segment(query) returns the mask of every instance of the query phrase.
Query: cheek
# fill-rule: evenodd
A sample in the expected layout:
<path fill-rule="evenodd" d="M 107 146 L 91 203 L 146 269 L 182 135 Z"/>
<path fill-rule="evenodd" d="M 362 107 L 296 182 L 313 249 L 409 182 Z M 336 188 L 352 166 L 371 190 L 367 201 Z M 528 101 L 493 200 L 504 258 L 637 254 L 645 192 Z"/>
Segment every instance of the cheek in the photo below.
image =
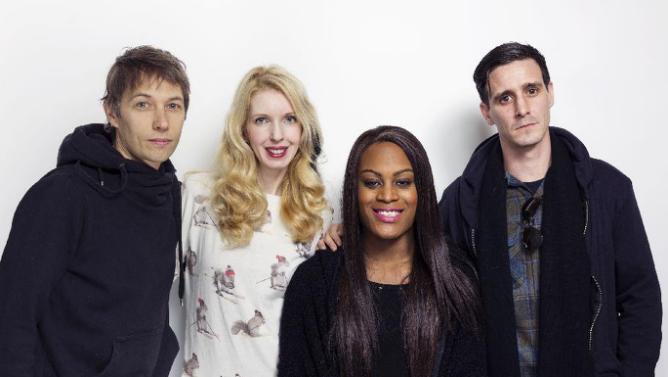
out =
<path fill-rule="evenodd" d="M 292 143 L 290 144 L 299 145 L 301 141 L 302 131 L 301 126 L 295 126 L 297 127 L 290 128 L 286 134 L 286 138 Z"/>
<path fill-rule="evenodd" d="M 254 148 L 260 147 L 266 138 L 264 136 L 262 130 L 256 127 L 249 126 L 245 130 L 246 137 L 251 147 Z"/>
<path fill-rule="evenodd" d="M 181 129 L 185 120 L 185 114 L 180 112 L 178 113 L 172 113 L 168 115 L 169 123 L 170 121 L 170 126 L 179 129 Z"/>
<path fill-rule="evenodd" d="M 363 188 L 358 189 L 358 203 L 359 213 L 362 219 L 366 220 L 369 215 L 368 211 L 372 211 L 369 207 L 371 203 L 372 203 L 374 199 L 373 192 Z"/>
<path fill-rule="evenodd" d="M 405 198 L 406 203 L 408 207 L 412 210 L 413 214 L 415 213 L 417 208 L 418 202 L 418 198 L 417 191 L 414 189 L 407 193 L 407 194 Z"/>

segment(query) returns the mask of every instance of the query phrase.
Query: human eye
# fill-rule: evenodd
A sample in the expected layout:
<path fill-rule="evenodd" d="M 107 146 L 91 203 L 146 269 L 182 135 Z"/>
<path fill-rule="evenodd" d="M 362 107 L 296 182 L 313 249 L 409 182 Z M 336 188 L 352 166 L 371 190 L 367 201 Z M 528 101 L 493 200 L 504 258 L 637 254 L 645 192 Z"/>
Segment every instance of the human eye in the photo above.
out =
<path fill-rule="evenodd" d="M 263 116 L 259 116 L 255 118 L 254 123 L 258 125 L 262 125 L 267 123 L 268 122 L 268 118 Z"/>
<path fill-rule="evenodd" d="M 144 101 L 139 101 L 134 104 L 134 107 L 140 110 L 144 110 L 149 108 L 150 106 L 150 104 L 148 102 Z"/>
<path fill-rule="evenodd" d="M 540 91 L 539 87 L 535 86 L 536 85 L 532 85 L 527 88 L 527 93 L 532 96 L 533 96 L 537 95 Z"/>
<path fill-rule="evenodd" d="M 290 114 L 285 117 L 285 120 L 287 124 L 293 124 L 297 123 L 297 119 L 295 115 Z"/>
<path fill-rule="evenodd" d="M 512 100 L 512 96 L 508 94 L 503 94 L 505 95 L 501 95 L 498 99 L 498 102 L 501 104 L 507 104 L 511 102 Z"/>
<path fill-rule="evenodd" d="M 363 179 L 363 185 L 368 188 L 370 189 L 374 189 L 379 187 L 381 186 L 381 182 L 379 180 L 375 179 Z"/>
<path fill-rule="evenodd" d="M 180 103 L 172 102 L 174 103 L 170 103 L 167 105 L 167 109 L 173 111 L 177 111 L 181 110 L 182 107 Z"/>
<path fill-rule="evenodd" d="M 401 188 L 406 188 L 410 187 L 413 183 L 413 179 L 407 178 L 400 178 L 395 182 L 396 186 L 400 187 Z"/>

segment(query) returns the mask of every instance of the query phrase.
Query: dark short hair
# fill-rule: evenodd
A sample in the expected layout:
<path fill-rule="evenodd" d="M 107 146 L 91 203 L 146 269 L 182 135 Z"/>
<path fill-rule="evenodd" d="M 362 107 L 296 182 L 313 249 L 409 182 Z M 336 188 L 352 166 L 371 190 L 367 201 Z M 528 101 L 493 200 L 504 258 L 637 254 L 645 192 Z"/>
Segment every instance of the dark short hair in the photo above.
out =
<path fill-rule="evenodd" d="M 102 99 L 105 105 L 109 106 L 116 115 L 120 115 L 120 101 L 125 91 L 135 89 L 144 78 L 155 78 L 159 80 L 164 80 L 180 87 L 184 98 L 184 105 L 186 112 L 189 105 L 190 84 L 185 71 L 185 64 L 169 52 L 147 45 L 127 49 L 122 55 L 117 58 L 107 74 L 105 95 Z"/>
<path fill-rule="evenodd" d="M 509 42 L 498 46 L 487 53 L 478 64 L 474 72 L 473 77 L 479 95 L 482 102 L 489 105 L 488 78 L 490 73 L 499 66 L 508 64 L 515 61 L 527 59 L 533 59 L 539 66 L 541 70 L 543 81 L 546 87 L 550 82 L 550 77 L 544 56 L 535 48 L 527 44 L 522 44 L 515 42 Z"/>

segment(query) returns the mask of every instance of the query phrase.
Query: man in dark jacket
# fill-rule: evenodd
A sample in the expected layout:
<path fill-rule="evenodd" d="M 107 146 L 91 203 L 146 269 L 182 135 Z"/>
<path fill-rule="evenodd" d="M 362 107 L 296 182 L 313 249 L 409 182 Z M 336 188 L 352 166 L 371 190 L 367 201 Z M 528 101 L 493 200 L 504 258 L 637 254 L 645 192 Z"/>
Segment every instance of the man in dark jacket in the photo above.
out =
<path fill-rule="evenodd" d="M 168 322 L 168 298 L 175 271 L 175 249 L 180 231 L 180 190 L 170 158 L 178 143 L 189 102 L 189 84 L 183 63 L 168 52 L 147 46 L 129 49 L 116 59 L 108 74 L 104 108 L 109 124 L 93 124 L 79 127 L 64 139 L 59 151 L 57 167 L 35 184 L 26 194 L 16 210 L 10 235 L 0 262 L 0 377 L 62 376 L 111 376 L 116 377 L 167 376 L 179 347 Z"/>
<path fill-rule="evenodd" d="M 650 250 L 630 180 L 609 164 L 590 157 L 584 145 L 568 131 L 549 126 L 553 89 L 544 57 L 533 47 L 516 43 L 507 43 L 494 48 L 481 60 L 473 76 L 481 99 L 480 110 L 488 125 L 496 125 L 498 133 L 485 141 L 477 148 L 462 175 L 445 190 L 440 204 L 447 235 L 471 254 L 477 265 L 487 331 L 489 376 L 653 376 L 660 346 L 662 313 L 659 286 Z"/>

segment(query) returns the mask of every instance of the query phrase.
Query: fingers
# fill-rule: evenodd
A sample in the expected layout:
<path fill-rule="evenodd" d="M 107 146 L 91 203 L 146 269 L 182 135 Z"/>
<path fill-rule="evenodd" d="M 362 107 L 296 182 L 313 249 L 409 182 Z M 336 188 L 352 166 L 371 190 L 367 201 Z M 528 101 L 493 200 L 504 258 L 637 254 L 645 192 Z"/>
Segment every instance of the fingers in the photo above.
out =
<path fill-rule="evenodd" d="M 328 247 L 331 251 L 336 251 L 342 243 L 342 239 L 341 237 L 343 228 L 341 224 L 332 224 L 328 229 L 323 235 L 321 239 L 321 242 Z"/>

